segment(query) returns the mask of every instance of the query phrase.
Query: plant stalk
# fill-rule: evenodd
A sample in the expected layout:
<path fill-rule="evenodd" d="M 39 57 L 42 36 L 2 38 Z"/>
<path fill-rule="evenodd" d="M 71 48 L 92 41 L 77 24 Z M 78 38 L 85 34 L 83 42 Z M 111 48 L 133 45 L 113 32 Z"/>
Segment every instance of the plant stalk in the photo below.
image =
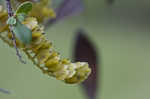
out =
<path fill-rule="evenodd" d="M 13 44 L 16 50 L 16 54 L 18 57 L 20 61 L 21 62 L 25 64 L 26 63 L 23 59 L 22 61 L 22 56 L 21 56 L 17 47 L 16 42 L 15 35 L 12 29 L 12 25 L 9 25 L 9 28 L 12 34 L 12 38 Z M 6 5 L 8 14 L 8 18 L 12 17 L 14 14 L 12 10 L 11 4 L 10 0 L 6 0 Z"/>

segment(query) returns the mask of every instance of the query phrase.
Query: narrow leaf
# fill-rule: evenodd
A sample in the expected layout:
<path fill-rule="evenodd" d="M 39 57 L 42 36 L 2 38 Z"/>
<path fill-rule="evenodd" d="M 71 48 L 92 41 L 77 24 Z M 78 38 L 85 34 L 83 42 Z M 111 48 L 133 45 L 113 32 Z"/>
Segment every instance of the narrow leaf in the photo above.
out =
<path fill-rule="evenodd" d="M 32 2 L 31 2 L 28 1 L 23 3 L 17 8 L 16 13 L 16 14 L 23 13 L 28 14 L 28 11 L 29 13 L 32 9 Z"/>
<path fill-rule="evenodd" d="M 24 44 L 30 44 L 30 43 L 32 39 L 32 33 L 30 29 L 24 25 L 20 23 L 22 22 L 18 21 L 17 21 L 16 25 L 12 26 L 12 29 L 15 34 L 16 37 Z"/>
<path fill-rule="evenodd" d="M 82 83 L 82 86 L 85 92 L 89 99 L 94 99 L 96 98 L 96 94 L 98 86 L 98 61 L 97 57 L 98 58 L 97 54 L 98 54 L 96 51 L 95 46 L 93 44 L 86 35 L 83 30 L 82 31 L 81 29 L 77 31 L 77 37 L 76 35 L 75 39 L 76 37 L 74 50 L 73 55 L 73 57 L 75 61 L 84 61 L 88 62 L 91 69 L 92 69 L 92 73 L 91 74 L 86 81 Z"/>
<path fill-rule="evenodd" d="M 60 3 L 58 7 L 57 7 L 55 11 L 56 13 L 56 18 L 50 19 L 47 24 L 47 25 L 51 25 L 51 24 L 56 22 L 57 21 L 64 19 L 66 17 L 79 13 L 83 10 L 83 4 L 82 0 L 62 0 L 64 1 Z"/>

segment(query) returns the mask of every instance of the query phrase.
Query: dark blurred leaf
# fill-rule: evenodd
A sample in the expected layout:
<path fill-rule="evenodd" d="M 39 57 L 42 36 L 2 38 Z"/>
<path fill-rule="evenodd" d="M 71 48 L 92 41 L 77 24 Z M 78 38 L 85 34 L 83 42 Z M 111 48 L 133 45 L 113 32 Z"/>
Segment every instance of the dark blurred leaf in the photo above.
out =
<path fill-rule="evenodd" d="M 52 6 L 54 9 L 58 8 L 58 6 L 65 0 L 52 0 Z"/>
<path fill-rule="evenodd" d="M 0 92 L 4 93 L 5 94 L 10 94 L 10 91 L 6 90 L 7 89 L 0 88 Z"/>
<path fill-rule="evenodd" d="M 83 81 L 82 86 L 86 93 L 89 98 L 90 99 L 94 99 L 96 98 L 96 94 L 98 86 L 97 87 L 98 81 L 98 58 L 95 47 L 94 46 L 90 41 L 88 37 L 86 35 L 83 30 L 79 29 L 81 30 L 77 31 L 77 34 L 75 44 L 75 48 L 73 53 L 73 57 L 75 61 L 83 61 L 88 62 L 90 67 L 92 70 L 92 72 L 88 79 L 84 82 Z"/>
<path fill-rule="evenodd" d="M 107 2 L 110 6 L 111 5 L 113 4 L 115 0 L 107 0 Z"/>
<path fill-rule="evenodd" d="M 50 25 L 56 22 L 65 18 L 66 17 L 79 13 L 83 10 L 83 4 L 82 0 L 62 0 L 64 1 L 60 3 L 58 7 L 57 7 L 55 11 L 56 13 L 56 18 L 52 19 L 50 19 L 46 25 L 46 26 L 49 25 Z"/>

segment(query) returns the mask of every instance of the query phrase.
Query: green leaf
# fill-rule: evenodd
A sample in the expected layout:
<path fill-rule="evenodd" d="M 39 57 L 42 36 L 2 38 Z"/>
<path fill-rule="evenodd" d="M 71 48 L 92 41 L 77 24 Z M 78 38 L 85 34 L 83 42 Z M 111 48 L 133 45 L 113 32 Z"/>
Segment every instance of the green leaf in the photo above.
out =
<path fill-rule="evenodd" d="M 25 19 L 26 15 L 24 13 L 21 13 L 17 14 L 17 19 L 21 22 L 23 22 Z"/>
<path fill-rule="evenodd" d="M 29 13 L 32 9 L 32 2 L 27 1 L 27 2 L 22 3 L 17 9 L 16 11 L 16 15 L 20 13 L 23 13 L 28 14 L 28 11 Z"/>
<path fill-rule="evenodd" d="M 30 44 L 30 43 L 32 39 L 32 33 L 30 29 L 23 24 L 21 24 L 21 22 L 17 20 L 16 26 L 15 24 L 14 26 L 13 24 L 12 29 L 16 37 L 24 44 Z"/>
<path fill-rule="evenodd" d="M 15 25 L 16 23 L 16 18 L 14 18 L 13 16 L 9 18 L 8 19 L 6 23 L 10 25 Z"/>

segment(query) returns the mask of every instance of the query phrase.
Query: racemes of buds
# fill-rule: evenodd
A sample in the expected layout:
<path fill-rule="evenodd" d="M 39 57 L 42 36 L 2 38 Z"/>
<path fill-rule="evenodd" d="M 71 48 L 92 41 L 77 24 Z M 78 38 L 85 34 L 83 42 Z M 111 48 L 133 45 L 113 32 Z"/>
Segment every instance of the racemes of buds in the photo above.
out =
<path fill-rule="evenodd" d="M 0 29 L 0 38 L 11 47 L 14 47 L 14 43 L 12 42 L 13 36 L 15 40 L 16 45 L 15 47 L 20 50 L 24 52 L 33 63 L 34 64 L 44 73 L 54 77 L 59 80 L 61 80 L 65 82 L 66 83 L 72 84 L 79 83 L 83 81 L 90 75 L 91 71 L 87 62 L 80 62 L 72 63 L 70 60 L 66 59 L 61 59 L 59 54 L 54 49 L 52 44 L 46 37 L 43 26 L 39 25 L 39 23 L 42 23 L 48 16 L 53 17 L 55 15 L 52 9 L 48 13 L 43 10 L 40 13 L 37 7 L 36 6 L 46 10 L 48 8 L 44 8 L 47 7 L 42 5 L 47 5 L 49 0 L 40 0 L 39 2 L 35 3 L 35 7 L 33 4 L 32 6 L 32 2 L 25 2 L 21 3 L 21 4 L 14 13 L 14 15 L 8 17 L 7 11 L 5 9 L 4 10 L 2 5 L 0 5 L 0 21 L 2 21 Z M 34 10 L 36 11 L 36 14 L 31 11 Z M 37 17 L 39 16 L 37 15 L 41 16 L 43 17 Z M 6 23 L 7 20 L 7 25 Z M 14 36 L 13 35 L 14 32 Z"/>

